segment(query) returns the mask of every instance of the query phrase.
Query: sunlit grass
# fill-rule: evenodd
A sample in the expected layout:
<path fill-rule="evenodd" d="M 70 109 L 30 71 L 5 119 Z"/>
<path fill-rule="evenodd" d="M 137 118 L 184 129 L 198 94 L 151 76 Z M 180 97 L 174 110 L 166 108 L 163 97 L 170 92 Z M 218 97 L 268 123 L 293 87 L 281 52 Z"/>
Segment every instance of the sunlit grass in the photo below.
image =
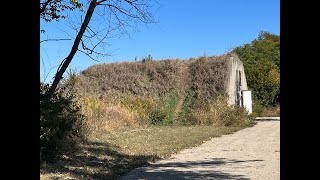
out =
<path fill-rule="evenodd" d="M 119 131 L 115 133 L 97 132 L 93 133 L 89 139 L 88 142 L 82 145 L 82 150 L 73 156 L 66 156 L 56 163 L 43 165 L 41 169 L 41 179 L 99 179 L 114 179 L 134 168 L 145 165 L 161 158 L 166 157 L 178 152 L 183 149 L 191 147 L 197 146 L 210 139 L 216 137 L 226 134 L 230 134 L 242 128 L 238 127 L 222 127 L 216 128 L 212 126 L 174 126 L 170 127 L 166 126 L 154 126 L 141 129 L 134 129 Z"/>

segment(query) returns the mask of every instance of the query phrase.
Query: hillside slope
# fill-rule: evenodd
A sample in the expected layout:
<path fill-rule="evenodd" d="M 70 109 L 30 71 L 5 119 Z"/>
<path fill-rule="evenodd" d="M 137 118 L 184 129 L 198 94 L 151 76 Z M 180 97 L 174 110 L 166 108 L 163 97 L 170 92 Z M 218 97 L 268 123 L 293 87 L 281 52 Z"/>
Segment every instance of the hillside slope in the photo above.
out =
<path fill-rule="evenodd" d="M 228 60 L 232 54 L 228 54 L 219 56 L 192 58 L 188 60 L 173 59 L 131 62 L 111 63 L 100 64 L 92 66 L 80 73 L 77 77 L 74 85 L 74 89 L 79 96 L 85 113 L 94 123 L 100 122 L 99 128 L 103 126 L 108 130 L 125 126 L 156 124 L 171 125 L 176 123 L 181 124 L 210 124 L 213 120 L 212 115 L 220 116 L 221 114 L 217 114 L 218 110 L 213 105 L 219 104 L 219 109 L 225 107 L 226 84 L 228 77 Z"/>

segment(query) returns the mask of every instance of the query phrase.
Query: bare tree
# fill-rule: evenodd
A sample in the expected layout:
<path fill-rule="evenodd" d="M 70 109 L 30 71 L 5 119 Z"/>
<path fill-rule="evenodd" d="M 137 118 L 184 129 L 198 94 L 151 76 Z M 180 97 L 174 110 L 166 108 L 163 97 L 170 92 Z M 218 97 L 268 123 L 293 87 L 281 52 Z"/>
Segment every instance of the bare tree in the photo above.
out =
<path fill-rule="evenodd" d="M 54 77 L 54 80 L 49 89 L 45 97 L 45 100 L 49 100 L 56 89 L 64 73 L 78 51 L 83 53 L 94 60 L 100 56 L 104 56 L 108 55 L 104 48 L 107 44 L 106 40 L 115 36 L 121 34 L 128 34 L 127 28 L 136 28 L 138 23 L 146 24 L 155 23 L 153 14 L 149 12 L 152 8 L 151 2 L 157 2 L 154 0 L 90 0 L 84 19 L 80 18 L 80 22 L 76 22 L 69 19 L 69 26 L 77 32 L 76 36 L 69 54 L 66 58 L 64 58 L 60 64 Z M 63 0 L 45 0 L 40 3 L 40 17 L 49 23 L 52 20 L 59 20 L 59 18 L 70 18 L 67 16 L 59 13 L 66 10 L 74 10 L 77 8 L 83 11 L 83 4 L 76 0 L 71 0 L 67 2 Z M 92 22 L 93 16 L 97 17 L 97 22 Z M 43 40 L 42 42 L 48 41 L 53 39 L 49 39 L 47 40 Z M 82 25 L 80 27 L 76 26 L 80 24 Z"/>

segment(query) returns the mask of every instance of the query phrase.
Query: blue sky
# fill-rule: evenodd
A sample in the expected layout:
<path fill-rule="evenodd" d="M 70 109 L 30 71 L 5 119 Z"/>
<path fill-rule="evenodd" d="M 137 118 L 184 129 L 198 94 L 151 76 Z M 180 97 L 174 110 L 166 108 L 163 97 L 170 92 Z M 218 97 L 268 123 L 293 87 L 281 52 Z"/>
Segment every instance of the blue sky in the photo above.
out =
<path fill-rule="evenodd" d="M 191 57 L 197 57 L 205 54 L 209 56 L 224 54 L 233 48 L 250 42 L 257 37 L 260 31 L 267 31 L 280 35 L 280 0 L 199 0 L 195 1 L 189 0 L 158 0 L 159 4 L 155 16 L 159 23 L 143 26 L 138 26 L 139 32 L 134 32 L 128 29 L 130 36 L 113 37 L 112 39 L 108 39 L 108 45 L 107 50 L 112 55 L 102 58 L 98 58 L 99 62 L 94 61 L 78 51 L 69 67 L 79 72 L 94 64 L 127 61 L 134 61 L 136 56 L 138 60 L 150 54 L 156 60 L 171 58 L 187 59 Z M 73 41 L 50 41 L 41 43 L 40 52 L 40 79 L 50 83 L 59 64 L 69 53 Z M 45 23 L 41 21 L 41 27 L 46 30 L 46 34 L 41 34 L 41 39 L 52 38 L 68 38 L 68 34 L 72 35 L 72 31 L 66 28 L 63 22 Z"/>

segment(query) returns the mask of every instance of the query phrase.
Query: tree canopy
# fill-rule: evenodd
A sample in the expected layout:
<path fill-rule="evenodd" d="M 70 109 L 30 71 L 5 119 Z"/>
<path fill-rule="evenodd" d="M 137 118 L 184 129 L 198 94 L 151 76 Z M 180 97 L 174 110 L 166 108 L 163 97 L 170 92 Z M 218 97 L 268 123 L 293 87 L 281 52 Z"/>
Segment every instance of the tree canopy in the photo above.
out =
<path fill-rule="evenodd" d="M 253 90 L 253 100 L 265 106 L 271 106 L 275 105 L 279 103 L 280 93 L 280 36 L 278 35 L 263 31 L 261 31 L 256 39 L 255 39 L 250 43 L 235 48 L 234 50 L 238 55 L 244 64 L 247 82 L 250 89 Z"/>
<path fill-rule="evenodd" d="M 46 22 L 50 22 L 54 20 L 59 21 L 59 19 L 64 18 L 67 16 L 63 14 L 66 10 L 70 10 L 71 11 L 77 9 L 78 9 L 82 10 L 83 4 L 81 3 L 77 0 L 67 0 L 69 1 L 63 0 L 40 0 L 40 18 L 46 21 Z"/>

